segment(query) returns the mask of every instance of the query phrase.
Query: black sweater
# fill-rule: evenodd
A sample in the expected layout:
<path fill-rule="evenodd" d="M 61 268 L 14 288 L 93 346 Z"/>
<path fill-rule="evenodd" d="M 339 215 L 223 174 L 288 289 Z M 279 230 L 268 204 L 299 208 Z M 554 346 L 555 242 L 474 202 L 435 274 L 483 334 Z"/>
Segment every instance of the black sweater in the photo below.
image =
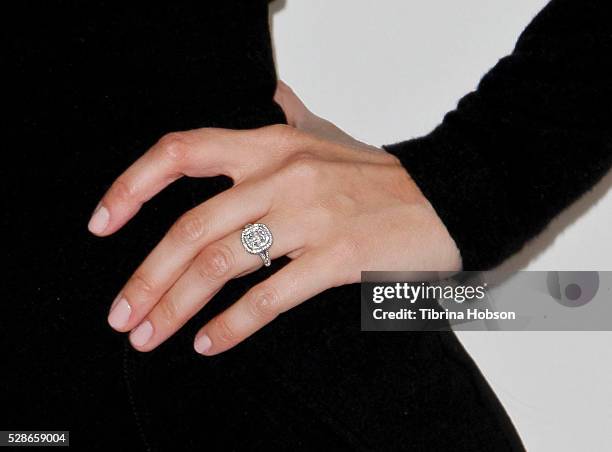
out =
<path fill-rule="evenodd" d="M 384 147 L 400 159 L 442 219 L 461 252 L 464 270 L 480 270 L 492 267 L 519 250 L 527 241 L 542 230 L 552 218 L 596 183 L 612 165 L 612 19 L 605 1 L 552 0 L 521 34 L 513 52 L 499 61 L 482 79 L 477 89 L 460 100 L 456 109 L 446 115 L 443 122 L 428 136 Z"/>
<path fill-rule="evenodd" d="M 102 241 L 85 230 L 89 215 L 107 185 L 165 132 L 200 127 L 251 128 L 284 121 L 281 109 L 272 102 L 275 80 L 265 0 L 237 0 L 155 3 L 58 0 L 51 2 L 12 2 L 3 7 L 2 54 L 4 123 L 3 150 L 13 161 L 0 167 L 6 205 L 3 214 L 6 272 L 0 344 L 9 346 L 0 387 L 0 426 L 11 428 L 72 430 L 73 448 L 174 450 L 181 445 L 188 450 L 215 449 L 250 450 L 268 449 L 319 450 L 510 450 L 522 447 L 506 415 L 453 333 L 397 334 L 359 331 L 359 284 L 333 288 L 291 310 L 233 350 L 204 360 L 192 350 L 193 336 L 204 323 L 286 262 L 278 258 L 270 268 L 230 281 L 202 311 L 169 340 L 150 354 L 135 353 L 105 322 L 109 304 L 127 278 L 180 214 L 230 186 L 227 179 L 182 179 L 151 200 L 125 228 Z M 461 249 L 466 268 L 489 266 L 516 250 L 564 206 L 593 184 L 610 164 L 610 135 L 603 127 L 610 114 L 610 73 L 603 63 L 610 53 L 604 2 L 554 1 L 525 32 L 514 54 L 502 61 L 431 135 L 389 149 L 397 153 L 440 214 Z"/>

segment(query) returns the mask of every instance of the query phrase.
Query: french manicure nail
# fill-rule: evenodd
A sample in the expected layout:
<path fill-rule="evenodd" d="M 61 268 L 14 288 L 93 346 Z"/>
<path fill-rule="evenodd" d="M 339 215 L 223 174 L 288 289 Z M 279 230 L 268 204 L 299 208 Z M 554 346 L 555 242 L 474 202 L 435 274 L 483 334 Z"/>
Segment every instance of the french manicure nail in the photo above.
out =
<path fill-rule="evenodd" d="M 138 327 L 131 332 L 130 336 L 130 340 L 134 346 L 142 346 L 146 344 L 150 339 L 153 333 L 153 328 L 151 322 L 147 320 L 139 325 Z"/>
<path fill-rule="evenodd" d="M 201 354 L 205 354 L 211 347 L 212 343 L 209 337 L 205 334 L 204 334 L 195 339 L 194 345 L 195 351 Z"/>
<path fill-rule="evenodd" d="M 121 298 L 112 309 L 108 317 L 108 323 L 115 329 L 120 329 L 124 327 L 128 323 L 131 312 L 131 306 L 125 298 Z"/>
<path fill-rule="evenodd" d="M 95 234 L 101 234 L 105 230 L 109 223 L 110 215 L 108 209 L 101 204 L 99 204 L 94 211 L 90 220 L 88 226 L 89 231 Z"/>

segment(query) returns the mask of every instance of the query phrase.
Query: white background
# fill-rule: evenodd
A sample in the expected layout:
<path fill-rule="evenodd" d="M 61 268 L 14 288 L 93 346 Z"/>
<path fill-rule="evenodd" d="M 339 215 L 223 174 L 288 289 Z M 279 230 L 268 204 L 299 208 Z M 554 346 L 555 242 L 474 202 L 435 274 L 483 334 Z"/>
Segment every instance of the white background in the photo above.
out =
<path fill-rule="evenodd" d="M 431 0 L 427 1 L 401 0 L 278 0 L 272 4 L 271 18 L 279 76 L 292 86 L 310 108 L 361 140 L 378 145 L 385 144 L 425 134 L 440 122 L 444 113 L 454 108 L 459 98 L 475 88 L 481 76 L 512 48 L 520 32 L 545 4 L 546 0 Z M 459 337 L 480 367 L 512 418 L 529 451 L 612 451 L 612 333 L 506 332 L 461 332 Z M 612 223 L 612 177 L 610 173 L 594 190 L 565 212 L 523 252 L 505 264 L 506 268 L 540 270 L 612 270 L 612 243 L 609 236 Z"/>

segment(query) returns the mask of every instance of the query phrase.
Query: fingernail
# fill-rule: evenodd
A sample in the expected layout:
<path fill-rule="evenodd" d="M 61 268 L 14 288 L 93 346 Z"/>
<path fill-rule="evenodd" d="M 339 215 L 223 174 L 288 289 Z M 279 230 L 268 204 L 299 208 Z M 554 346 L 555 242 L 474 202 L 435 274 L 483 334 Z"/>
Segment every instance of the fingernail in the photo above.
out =
<path fill-rule="evenodd" d="M 88 224 L 89 231 L 95 234 L 99 234 L 103 232 L 107 227 L 109 222 L 110 216 L 108 209 L 103 206 L 100 203 L 96 208 Z"/>
<path fill-rule="evenodd" d="M 211 347 L 212 343 L 209 337 L 205 334 L 204 334 L 195 339 L 194 345 L 195 351 L 201 354 L 205 354 Z"/>
<path fill-rule="evenodd" d="M 125 298 L 121 298 L 112 309 L 108 317 L 108 322 L 113 328 L 118 330 L 123 328 L 127 325 L 131 312 L 131 306 Z"/>
<path fill-rule="evenodd" d="M 120 300 L 124 298 L 120 292 L 115 298 L 111 305 L 109 312 L 113 310 L 113 309 L 117 304 Z"/>
<path fill-rule="evenodd" d="M 146 344 L 152 336 L 153 332 L 153 328 L 151 322 L 147 320 L 139 325 L 138 327 L 131 332 L 130 336 L 130 340 L 134 346 L 142 346 Z"/>

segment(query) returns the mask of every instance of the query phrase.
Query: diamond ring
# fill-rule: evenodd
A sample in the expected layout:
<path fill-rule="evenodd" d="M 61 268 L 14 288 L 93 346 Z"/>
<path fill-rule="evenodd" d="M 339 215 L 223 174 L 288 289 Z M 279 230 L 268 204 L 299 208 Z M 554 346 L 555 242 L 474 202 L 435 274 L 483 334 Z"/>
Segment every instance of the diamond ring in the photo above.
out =
<path fill-rule="evenodd" d="M 270 259 L 268 251 L 273 242 L 273 237 L 268 227 L 261 223 L 249 224 L 245 225 L 241 234 L 241 241 L 246 251 L 251 254 L 258 254 L 261 258 L 265 266 L 270 266 Z"/>

